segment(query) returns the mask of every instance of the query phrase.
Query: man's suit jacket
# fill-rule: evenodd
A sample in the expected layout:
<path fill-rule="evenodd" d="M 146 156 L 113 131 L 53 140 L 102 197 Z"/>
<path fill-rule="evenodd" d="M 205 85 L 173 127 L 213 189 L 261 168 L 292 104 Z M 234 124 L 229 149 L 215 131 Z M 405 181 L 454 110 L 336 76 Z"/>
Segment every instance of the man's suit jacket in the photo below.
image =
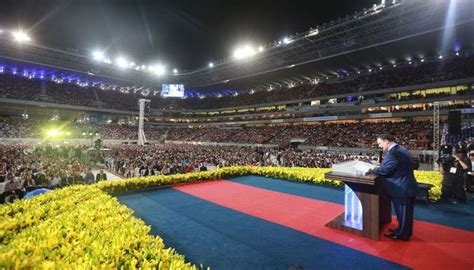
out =
<path fill-rule="evenodd" d="M 463 157 L 463 161 L 468 167 L 469 168 L 464 171 L 466 172 L 472 172 L 474 168 L 473 169 L 472 163 L 469 157 L 465 157 L 464 159 Z"/>
<path fill-rule="evenodd" d="M 382 165 L 374 170 L 373 173 L 384 177 L 383 185 L 390 196 L 400 198 L 413 197 L 417 195 L 418 185 L 414 176 L 411 156 L 407 149 L 399 145 L 394 145 L 384 157 Z"/>
<path fill-rule="evenodd" d="M 107 180 L 107 176 L 106 173 L 100 174 L 102 173 L 98 173 L 96 176 L 96 182 L 102 181 L 103 180 Z"/>

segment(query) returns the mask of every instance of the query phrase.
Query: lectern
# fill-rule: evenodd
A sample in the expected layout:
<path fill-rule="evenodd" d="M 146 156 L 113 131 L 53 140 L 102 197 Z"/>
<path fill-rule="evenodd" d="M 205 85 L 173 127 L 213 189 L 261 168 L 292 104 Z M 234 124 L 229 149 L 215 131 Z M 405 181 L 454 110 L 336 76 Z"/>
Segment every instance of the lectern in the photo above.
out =
<path fill-rule="evenodd" d="M 326 224 L 326 226 L 369 238 L 375 240 L 379 240 L 380 230 L 384 224 L 391 222 L 391 210 L 390 201 L 388 197 L 382 194 L 382 187 L 381 182 L 384 178 L 374 175 L 357 175 L 346 173 L 330 172 L 325 174 L 326 179 L 343 181 L 345 184 L 345 212 Z"/>

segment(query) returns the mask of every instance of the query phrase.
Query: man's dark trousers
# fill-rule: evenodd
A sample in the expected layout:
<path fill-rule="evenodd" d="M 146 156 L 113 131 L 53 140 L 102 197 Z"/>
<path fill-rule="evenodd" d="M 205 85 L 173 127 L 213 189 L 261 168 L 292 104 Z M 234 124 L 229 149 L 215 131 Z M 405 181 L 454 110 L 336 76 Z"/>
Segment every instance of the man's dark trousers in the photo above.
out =
<path fill-rule="evenodd" d="M 397 218 L 399 222 L 397 230 L 394 233 L 398 238 L 404 240 L 408 240 L 411 235 L 413 231 L 414 213 L 414 205 L 415 197 L 408 197 L 402 198 L 392 197 L 391 199 L 394 207 Z"/>

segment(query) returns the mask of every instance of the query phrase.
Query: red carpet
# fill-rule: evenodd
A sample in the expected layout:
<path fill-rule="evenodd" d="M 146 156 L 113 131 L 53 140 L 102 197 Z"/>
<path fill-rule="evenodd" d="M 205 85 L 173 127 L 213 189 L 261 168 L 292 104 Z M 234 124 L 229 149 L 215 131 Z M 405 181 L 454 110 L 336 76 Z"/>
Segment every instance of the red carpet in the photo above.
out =
<path fill-rule="evenodd" d="M 401 264 L 418 269 L 474 269 L 474 232 L 467 231 L 421 221 L 415 221 L 414 228 L 414 235 L 410 241 L 406 242 L 392 240 L 382 237 L 380 241 L 375 241 L 326 227 L 326 223 L 343 212 L 343 205 L 276 192 L 223 180 L 175 186 L 174 188 L 180 191 L 231 209 L 299 231 L 373 255 Z"/>

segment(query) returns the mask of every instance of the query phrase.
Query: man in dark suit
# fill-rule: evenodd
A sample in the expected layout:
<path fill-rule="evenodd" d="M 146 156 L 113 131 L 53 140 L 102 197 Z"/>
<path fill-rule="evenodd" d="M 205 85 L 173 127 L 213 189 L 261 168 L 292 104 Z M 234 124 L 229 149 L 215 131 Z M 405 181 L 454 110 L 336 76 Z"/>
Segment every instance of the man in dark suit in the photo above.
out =
<path fill-rule="evenodd" d="M 107 180 L 107 176 L 106 174 L 103 170 L 99 170 L 101 171 L 96 175 L 96 182 L 101 182 L 99 181 Z"/>
<path fill-rule="evenodd" d="M 389 232 L 384 235 L 389 238 L 403 240 L 407 241 L 411 237 L 413 228 L 414 201 L 418 190 L 418 185 L 414 175 L 411 155 L 407 149 L 395 143 L 395 138 L 390 135 L 384 134 L 377 137 L 378 146 L 382 148 L 385 153 L 382 165 L 374 169 L 372 173 L 384 177 L 383 185 L 384 189 L 390 197 L 396 213 L 398 224 L 398 228 L 394 229 L 389 229 Z"/>
<path fill-rule="evenodd" d="M 468 154 L 468 158 L 465 158 L 464 162 L 468 167 L 467 171 L 466 171 L 464 176 L 465 188 L 468 193 L 473 193 L 474 191 L 474 186 L 473 188 L 474 180 L 474 150 L 470 150 Z"/>

